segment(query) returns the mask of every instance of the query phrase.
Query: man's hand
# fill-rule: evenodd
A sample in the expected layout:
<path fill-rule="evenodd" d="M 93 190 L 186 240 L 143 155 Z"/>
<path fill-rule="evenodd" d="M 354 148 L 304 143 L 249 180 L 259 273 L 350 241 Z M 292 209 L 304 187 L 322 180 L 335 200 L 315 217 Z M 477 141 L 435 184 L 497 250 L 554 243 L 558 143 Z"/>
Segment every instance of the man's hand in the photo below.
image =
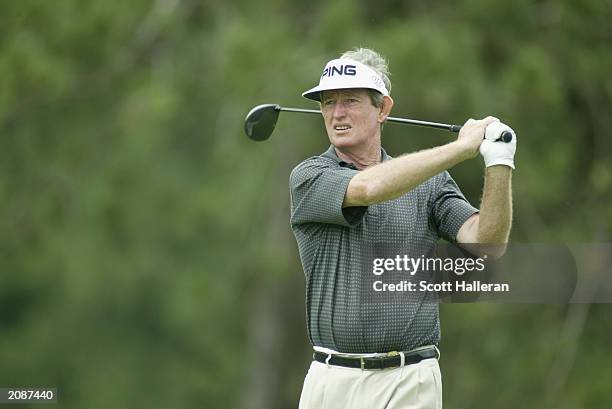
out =
<path fill-rule="evenodd" d="M 500 122 L 494 122 L 486 128 L 486 132 L 485 139 L 480 146 L 480 152 L 484 159 L 486 168 L 495 165 L 505 165 L 515 170 L 514 159 L 516 148 L 517 140 L 515 132 L 508 126 Z M 507 143 L 500 141 L 496 141 L 504 130 L 512 133 L 512 140 Z"/>
<path fill-rule="evenodd" d="M 485 136 L 485 131 L 488 125 L 499 120 L 491 115 L 481 120 L 477 120 L 470 118 L 462 127 L 459 133 L 457 141 L 462 147 L 467 159 L 474 158 L 478 154 L 480 145 L 481 145 Z"/>

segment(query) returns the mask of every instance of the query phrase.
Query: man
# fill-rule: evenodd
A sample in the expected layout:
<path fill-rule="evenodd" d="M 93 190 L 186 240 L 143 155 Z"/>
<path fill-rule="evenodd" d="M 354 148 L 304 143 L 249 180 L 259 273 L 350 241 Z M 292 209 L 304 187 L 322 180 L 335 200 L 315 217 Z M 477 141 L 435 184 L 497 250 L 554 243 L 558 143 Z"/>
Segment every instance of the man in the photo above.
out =
<path fill-rule="evenodd" d="M 299 408 L 440 408 L 442 404 L 441 374 L 438 364 L 440 332 L 438 304 L 421 299 L 405 304 L 389 302 L 369 302 L 363 261 L 364 253 L 390 247 L 411 250 L 435 245 L 440 237 L 455 243 L 507 244 L 511 223 L 511 179 L 516 141 L 515 134 L 511 143 L 496 142 L 488 134 L 504 127 L 495 117 L 466 121 L 455 142 L 391 159 L 381 146 L 381 129 L 393 106 L 388 70 L 384 59 L 372 50 L 357 48 L 327 63 L 318 85 L 302 95 L 319 102 L 331 146 L 324 154 L 302 161 L 292 172 L 290 178 L 291 208 L 291 226 L 296 239 L 307 282 L 307 320 L 309 336 L 315 350 L 314 358 L 305 380 Z M 480 150 L 486 165 L 482 203 L 479 210 L 470 205 L 446 170 L 463 161 L 476 157 Z"/>

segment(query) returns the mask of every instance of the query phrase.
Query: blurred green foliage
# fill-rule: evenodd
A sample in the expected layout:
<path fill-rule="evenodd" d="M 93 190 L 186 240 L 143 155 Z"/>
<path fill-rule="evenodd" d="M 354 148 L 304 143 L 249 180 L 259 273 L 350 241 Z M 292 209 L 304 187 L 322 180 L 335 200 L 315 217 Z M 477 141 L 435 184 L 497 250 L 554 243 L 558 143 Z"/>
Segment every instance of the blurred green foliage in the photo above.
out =
<path fill-rule="evenodd" d="M 305 320 L 303 275 L 288 224 L 288 174 L 304 158 L 322 152 L 328 143 L 320 120 L 282 114 L 272 140 L 257 145 L 242 134 L 243 117 L 255 104 L 273 102 L 294 106 L 310 106 L 299 94 L 315 83 L 324 62 L 357 45 L 380 50 L 391 62 L 395 115 L 462 124 L 468 117 L 498 116 L 518 131 L 514 241 L 610 242 L 612 229 L 612 120 L 612 6 L 608 0 L 562 1 L 397 1 L 222 1 L 206 0 L 60 1 L 25 0 L 0 2 L 0 348 L 0 386 L 47 386 L 59 388 L 62 408 L 194 407 L 217 408 L 295 408 L 309 359 Z M 445 405 L 455 408 L 513 407 L 598 408 L 609 407 L 611 320 L 607 305 L 443 305 L 442 310 Z M 392 155 L 445 143 L 453 136 L 430 130 L 387 125 L 382 142 Z M 451 172 L 473 204 L 478 204 L 482 182 L 482 164 L 477 159 L 458 166 Z"/>

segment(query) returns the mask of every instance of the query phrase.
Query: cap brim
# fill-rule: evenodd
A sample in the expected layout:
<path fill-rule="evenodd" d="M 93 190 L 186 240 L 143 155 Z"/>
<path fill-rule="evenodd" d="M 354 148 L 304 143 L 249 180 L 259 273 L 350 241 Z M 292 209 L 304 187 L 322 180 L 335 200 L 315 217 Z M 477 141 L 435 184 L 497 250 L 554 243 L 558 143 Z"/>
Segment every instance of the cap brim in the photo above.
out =
<path fill-rule="evenodd" d="M 320 97 L 320 92 L 330 90 L 351 89 L 367 89 L 375 91 L 382 94 L 378 89 L 365 86 L 352 86 L 328 88 L 319 86 L 313 88 L 302 93 L 302 96 L 306 98 L 317 102 L 321 102 Z"/>
<path fill-rule="evenodd" d="M 308 99 L 315 101 L 320 102 L 320 90 L 321 92 L 320 86 L 317 86 L 313 88 L 302 93 L 302 96 Z"/>

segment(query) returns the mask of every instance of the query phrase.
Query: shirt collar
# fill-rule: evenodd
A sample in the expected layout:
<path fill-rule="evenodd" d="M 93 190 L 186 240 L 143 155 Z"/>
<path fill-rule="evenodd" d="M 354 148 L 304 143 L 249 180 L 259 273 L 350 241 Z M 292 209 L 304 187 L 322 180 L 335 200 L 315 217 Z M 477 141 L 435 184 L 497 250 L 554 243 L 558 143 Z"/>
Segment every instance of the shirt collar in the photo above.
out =
<path fill-rule="evenodd" d="M 352 163 L 348 163 L 341 160 L 337 155 L 334 145 L 330 145 L 326 152 L 325 152 L 320 156 L 328 158 L 333 160 L 343 167 L 348 167 L 356 169 L 355 165 Z M 391 158 L 381 146 L 381 155 L 383 163 Z"/>

